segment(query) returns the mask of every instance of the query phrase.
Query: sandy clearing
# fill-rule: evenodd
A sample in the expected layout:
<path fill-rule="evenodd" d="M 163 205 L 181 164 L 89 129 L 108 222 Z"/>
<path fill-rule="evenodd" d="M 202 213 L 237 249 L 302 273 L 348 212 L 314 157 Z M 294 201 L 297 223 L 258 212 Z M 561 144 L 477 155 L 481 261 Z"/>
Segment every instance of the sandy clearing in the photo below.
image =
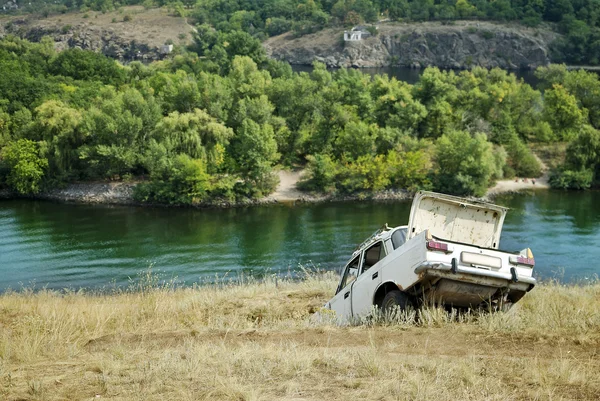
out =
<path fill-rule="evenodd" d="M 534 189 L 550 189 L 549 180 L 549 168 L 534 152 L 534 155 L 540 164 L 543 175 L 537 178 L 530 178 L 518 177 L 508 180 L 499 180 L 493 188 L 489 188 L 485 196 L 490 197 L 503 193 Z"/>
<path fill-rule="evenodd" d="M 509 180 L 501 180 L 497 182 L 495 186 L 489 189 L 486 194 L 486 197 L 497 195 L 501 193 L 515 192 L 532 189 L 549 189 L 550 187 L 548 180 L 548 175 L 546 172 L 544 175 L 538 178 L 517 178 Z"/>
<path fill-rule="evenodd" d="M 276 189 L 277 190 L 267 197 L 278 202 L 294 201 L 306 198 L 307 195 L 297 189 L 297 184 L 302 177 L 304 170 L 298 170 L 290 171 L 282 170 L 277 172 L 280 181 Z"/>

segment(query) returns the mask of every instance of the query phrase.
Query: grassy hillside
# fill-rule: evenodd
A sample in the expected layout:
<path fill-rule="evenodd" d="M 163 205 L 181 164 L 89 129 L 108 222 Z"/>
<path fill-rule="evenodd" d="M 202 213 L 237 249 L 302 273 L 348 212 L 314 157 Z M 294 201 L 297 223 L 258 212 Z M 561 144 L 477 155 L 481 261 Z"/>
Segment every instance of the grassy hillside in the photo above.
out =
<path fill-rule="evenodd" d="M 0 398 L 11 400 L 53 400 L 98 398 L 116 400 L 208 399 L 213 400 L 262 400 L 435 399 L 439 400 L 526 399 L 599 399 L 600 390 L 600 285 L 568 286 L 551 283 L 538 286 L 508 313 L 471 315 L 454 318 L 434 307 L 421 312 L 417 323 L 403 322 L 387 325 L 344 327 L 314 322 L 310 316 L 332 295 L 336 280 L 331 276 L 309 278 L 299 283 L 276 281 L 179 289 L 151 284 L 109 296 L 77 292 L 62 294 L 47 291 L 5 294 L 0 297 Z"/>
<path fill-rule="evenodd" d="M 112 11 L 104 12 L 90 10 L 83 12 L 70 12 L 62 14 L 54 14 L 47 17 L 36 15 L 27 15 L 5 16 L 5 19 L 0 19 L 0 36 L 7 34 L 15 34 L 39 41 L 43 35 L 50 35 L 56 43 L 56 47 L 61 50 L 71 47 L 79 46 L 83 48 L 109 53 L 109 49 L 101 47 L 120 46 L 132 42 L 146 45 L 150 48 L 157 48 L 167 43 L 172 43 L 176 45 L 186 45 L 190 43 L 193 32 L 193 26 L 189 25 L 184 17 L 174 15 L 169 9 L 163 8 L 144 9 L 140 6 L 127 6 Z"/>

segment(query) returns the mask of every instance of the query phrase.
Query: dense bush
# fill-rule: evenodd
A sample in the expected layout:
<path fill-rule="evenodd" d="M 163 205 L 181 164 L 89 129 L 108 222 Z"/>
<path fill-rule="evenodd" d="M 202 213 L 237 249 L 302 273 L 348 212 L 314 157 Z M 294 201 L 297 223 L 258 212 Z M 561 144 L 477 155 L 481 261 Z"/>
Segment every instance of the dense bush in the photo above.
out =
<path fill-rule="evenodd" d="M 2 161 L 8 166 L 9 171 L 6 177 L 6 181 L 9 187 L 21 194 L 30 194 L 39 192 L 41 182 L 49 162 L 40 155 L 39 145 L 32 141 L 24 139 L 19 139 L 18 141 L 10 143 L 2 149 Z"/>
<path fill-rule="evenodd" d="M 150 181 L 136 185 L 134 196 L 138 201 L 157 203 L 194 205 L 202 203 L 209 197 L 214 185 L 211 180 L 211 176 L 206 172 L 206 167 L 202 161 L 198 159 L 193 159 L 187 155 L 180 154 L 166 164 L 152 173 Z"/>
<path fill-rule="evenodd" d="M 484 134 L 478 134 L 472 135 L 464 131 L 454 131 L 444 135 L 437 140 L 436 155 L 435 155 L 438 167 L 438 171 L 435 177 L 435 186 L 440 191 L 462 195 L 472 195 L 483 196 L 494 178 L 500 176 L 504 165 L 496 165 L 492 145 L 487 140 Z"/>

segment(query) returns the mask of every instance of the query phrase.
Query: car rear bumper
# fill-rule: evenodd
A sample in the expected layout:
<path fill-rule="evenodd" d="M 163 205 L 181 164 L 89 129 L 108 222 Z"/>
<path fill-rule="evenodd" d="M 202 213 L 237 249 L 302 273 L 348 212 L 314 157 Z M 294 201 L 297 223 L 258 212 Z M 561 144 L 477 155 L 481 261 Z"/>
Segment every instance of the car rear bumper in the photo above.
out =
<path fill-rule="evenodd" d="M 528 291 L 536 285 L 537 281 L 534 277 L 519 275 L 516 268 L 511 268 L 510 272 L 495 271 L 473 267 L 460 266 L 458 263 L 451 264 L 443 262 L 433 262 L 429 261 L 422 264 L 415 269 L 415 273 L 424 276 L 431 276 L 445 278 L 452 280 L 493 287 L 498 288 L 508 288 L 523 291 Z"/>

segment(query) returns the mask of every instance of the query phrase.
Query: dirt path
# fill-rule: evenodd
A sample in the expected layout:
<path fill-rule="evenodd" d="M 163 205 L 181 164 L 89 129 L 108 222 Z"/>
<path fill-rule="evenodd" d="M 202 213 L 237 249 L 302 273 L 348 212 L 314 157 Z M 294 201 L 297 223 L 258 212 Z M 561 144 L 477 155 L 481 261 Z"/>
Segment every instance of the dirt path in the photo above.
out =
<path fill-rule="evenodd" d="M 306 198 L 306 195 L 297 189 L 297 184 L 302 177 L 304 170 L 300 170 L 290 171 L 282 170 L 277 173 L 280 181 L 276 190 L 268 198 L 272 199 L 279 202 L 294 201 Z"/>

